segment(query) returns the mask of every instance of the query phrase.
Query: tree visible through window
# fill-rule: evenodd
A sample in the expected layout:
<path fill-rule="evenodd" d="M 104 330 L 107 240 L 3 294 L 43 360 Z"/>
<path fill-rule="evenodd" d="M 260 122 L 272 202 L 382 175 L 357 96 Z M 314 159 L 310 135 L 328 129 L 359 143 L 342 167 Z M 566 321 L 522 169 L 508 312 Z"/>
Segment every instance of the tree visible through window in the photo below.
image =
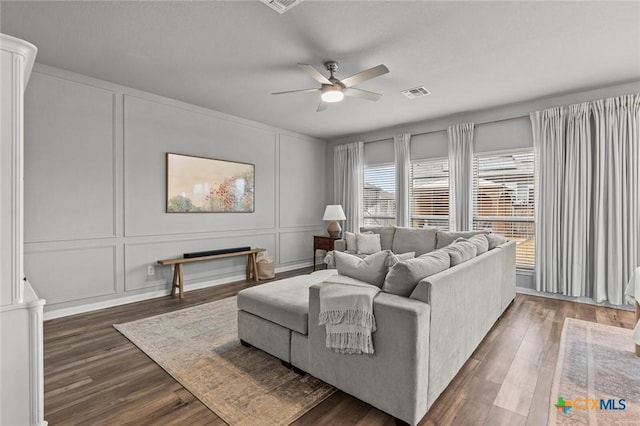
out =
<path fill-rule="evenodd" d="M 396 222 L 395 179 L 395 167 L 392 163 L 383 165 L 365 166 L 364 171 L 364 186 L 363 209 L 364 226 L 394 226 Z"/>
<path fill-rule="evenodd" d="M 474 229 L 489 229 L 493 232 L 505 235 L 508 239 L 516 242 L 516 267 L 533 268 L 535 259 L 534 218 L 534 150 L 530 150 L 496 154 L 475 154 L 474 159 L 474 206 L 473 223 Z"/>
<path fill-rule="evenodd" d="M 411 167 L 409 186 L 410 196 L 410 214 L 412 227 L 436 227 L 440 229 L 448 229 L 449 207 L 449 176 L 448 159 L 444 158 L 437 159 L 423 160 L 412 162 Z"/>

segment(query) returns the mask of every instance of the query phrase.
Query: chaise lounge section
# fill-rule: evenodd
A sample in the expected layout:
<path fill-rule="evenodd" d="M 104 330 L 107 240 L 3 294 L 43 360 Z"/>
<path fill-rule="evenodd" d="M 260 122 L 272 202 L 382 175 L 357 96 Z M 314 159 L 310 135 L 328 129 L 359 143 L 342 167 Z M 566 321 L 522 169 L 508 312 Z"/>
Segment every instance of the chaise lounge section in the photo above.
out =
<path fill-rule="evenodd" d="M 457 373 L 515 296 L 515 243 L 507 242 L 487 252 L 421 280 L 408 298 L 380 291 L 373 301 L 373 308 L 378 328 L 373 335 L 375 355 L 352 355 L 340 354 L 327 349 L 325 327 L 317 325 L 320 307 L 320 284 L 337 271 L 326 270 L 246 289 L 238 294 L 238 327 L 240 339 L 352 395 L 409 424 L 417 424 Z M 406 238 L 407 233 L 403 230 L 400 237 Z"/>

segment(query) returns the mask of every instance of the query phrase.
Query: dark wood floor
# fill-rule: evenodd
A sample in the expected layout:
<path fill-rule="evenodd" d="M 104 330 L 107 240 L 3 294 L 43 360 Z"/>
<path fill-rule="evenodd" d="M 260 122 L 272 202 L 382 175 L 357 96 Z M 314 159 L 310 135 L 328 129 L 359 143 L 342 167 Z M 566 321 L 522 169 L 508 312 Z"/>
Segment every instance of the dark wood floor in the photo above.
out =
<path fill-rule="evenodd" d="M 44 324 L 45 402 L 45 419 L 52 425 L 70 424 L 87 425 L 112 424 L 125 425 L 164 424 L 187 425 L 224 425 L 221 420 L 144 354 L 113 328 L 112 324 L 130 321 L 231 296 L 252 284 L 242 281 L 186 293 L 184 300 L 165 297 L 48 321 Z M 634 318 L 633 312 L 519 294 L 515 301 L 497 323 L 422 421 L 420 425 L 545 425 L 550 404 L 550 392 L 564 318 L 569 317 L 632 329 Z M 337 392 L 297 421 L 294 425 L 393 425 L 395 420 L 378 410 L 341 392 Z M 310 271 L 306 269 L 278 275 L 277 279 Z"/>

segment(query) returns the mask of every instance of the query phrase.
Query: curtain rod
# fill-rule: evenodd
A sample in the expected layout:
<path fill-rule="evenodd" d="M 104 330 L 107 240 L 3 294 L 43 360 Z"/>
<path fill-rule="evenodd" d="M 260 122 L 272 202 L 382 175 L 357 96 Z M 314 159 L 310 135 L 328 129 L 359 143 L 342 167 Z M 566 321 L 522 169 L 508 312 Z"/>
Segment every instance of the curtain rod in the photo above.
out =
<path fill-rule="evenodd" d="M 520 116 L 515 116 L 513 117 L 476 123 L 475 122 L 475 126 L 488 124 L 517 119 L 524 118 L 528 118 L 530 115 L 522 115 Z M 412 137 L 415 136 L 423 135 L 441 132 L 445 132 L 448 130 L 446 129 L 436 130 L 411 134 Z M 393 139 L 393 136 L 380 139 L 365 141 L 362 143 L 372 143 L 384 141 L 391 139 Z"/>

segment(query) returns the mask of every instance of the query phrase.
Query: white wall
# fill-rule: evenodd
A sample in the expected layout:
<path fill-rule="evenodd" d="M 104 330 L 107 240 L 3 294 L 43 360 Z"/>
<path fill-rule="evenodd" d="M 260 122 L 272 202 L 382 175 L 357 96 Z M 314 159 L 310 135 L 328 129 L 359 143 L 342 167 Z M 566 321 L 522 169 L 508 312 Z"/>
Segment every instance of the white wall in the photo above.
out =
<path fill-rule="evenodd" d="M 575 103 L 640 92 L 640 82 L 625 84 L 540 99 L 478 111 L 468 112 L 410 124 L 342 137 L 328 142 L 326 154 L 327 174 L 327 200 L 333 201 L 333 151 L 335 145 L 357 141 L 371 142 L 365 144 L 365 151 L 364 155 L 366 164 L 386 163 L 394 161 L 393 136 L 405 133 L 412 133 L 411 144 L 411 159 L 447 157 L 447 134 L 446 130 L 449 125 L 472 121 L 476 123 L 474 138 L 474 152 L 488 152 L 529 147 L 533 146 L 532 134 L 529 113 L 538 110 Z M 523 272 L 518 275 L 517 286 L 535 288 L 532 274 Z M 414 100 L 415 102 L 430 101 L 426 98 Z"/>
<path fill-rule="evenodd" d="M 25 127 L 25 272 L 38 294 L 47 300 L 48 317 L 157 295 L 170 289 L 171 270 L 154 264 L 159 259 L 180 256 L 186 252 L 241 246 L 263 247 L 275 255 L 278 268 L 285 269 L 310 264 L 312 257 L 312 235 L 324 231 L 325 224 L 321 220 L 325 204 L 325 142 L 235 117 L 84 76 L 37 64 L 26 93 Z M 182 153 L 256 164 L 255 213 L 165 214 L 165 152 Z M 187 289 L 231 280 L 244 274 L 244 257 L 186 265 L 185 280 Z M 155 265 L 155 276 L 147 276 L 147 268 Z"/>

